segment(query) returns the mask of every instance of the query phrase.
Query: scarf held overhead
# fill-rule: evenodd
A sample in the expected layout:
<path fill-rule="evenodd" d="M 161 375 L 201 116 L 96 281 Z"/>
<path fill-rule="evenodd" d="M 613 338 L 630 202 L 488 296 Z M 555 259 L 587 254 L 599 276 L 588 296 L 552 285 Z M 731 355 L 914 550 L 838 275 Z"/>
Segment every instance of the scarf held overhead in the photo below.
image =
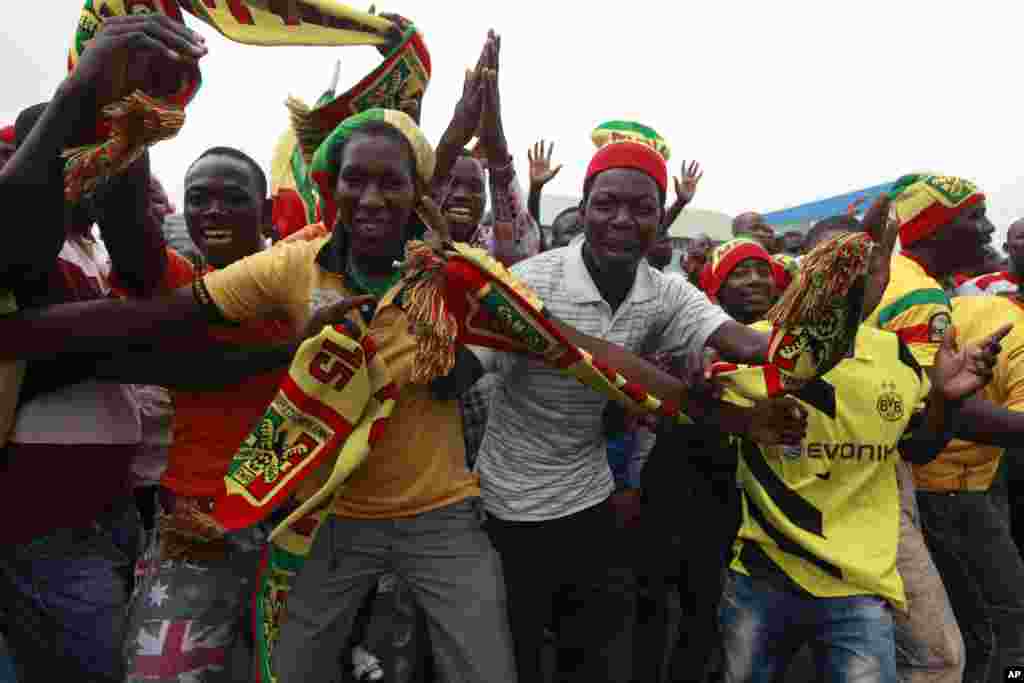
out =
<path fill-rule="evenodd" d="M 73 72 L 79 60 L 106 20 L 112 17 L 145 14 L 161 14 L 183 23 L 182 8 L 234 41 L 254 45 L 383 45 L 393 27 L 389 20 L 355 10 L 330 0 L 86 0 L 78 21 L 68 58 L 68 72 Z M 71 202 L 92 191 L 100 182 L 125 170 L 151 145 L 175 136 L 184 123 L 184 109 L 198 91 L 201 78 L 197 67 L 184 75 L 176 92 L 167 98 L 157 99 L 140 92 L 132 93 L 120 102 L 113 103 L 102 111 L 95 142 L 78 148 L 66 150 L 65 195 Z"/>

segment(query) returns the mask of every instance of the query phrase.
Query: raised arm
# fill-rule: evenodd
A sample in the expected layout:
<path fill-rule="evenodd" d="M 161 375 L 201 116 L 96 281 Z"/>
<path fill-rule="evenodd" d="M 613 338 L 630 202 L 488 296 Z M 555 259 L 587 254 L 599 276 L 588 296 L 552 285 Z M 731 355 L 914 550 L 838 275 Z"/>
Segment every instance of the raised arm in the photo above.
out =
<path fill-rule="evenodd" d="M 144 154 L 126 172 L 111 180 L 109 185 L 95 203 L 95 217 L 106 247 L 111 256 L 113 276 L 121 289 L 134 296 L 151 296 L 163 281 L 167 265 L 166 242 L 162 227 L 163 217 L 154 201 L 148 154 Z"/>
<path fill-rule="evenodd" d="M 190 63 L 206 54 L 201 37 L 164 15 L 113 17 L 106 21 L 79 62 L 73 75 L 63 82 L 29 133 L 25 134 L 12 158 L 0 172 L 0 195 L 10 205 L 33 205 L 33 229 L 21 231 L 15 248 L 6 249 L 0 259 L 0 275 L 16 279 L 26 273 L 50 268 L 64 241 L 63 160 L 60 156 L 65 149 L 88 141 L 94 135 L 99 111 L 105 106 L 138 89 L 148 90 L 154 75 L 154 58 L 166 63 Z"/>
<path fill-rule="evenodd" d="M 503 125 L 499 84 L 500 72 L 499 62 L 500 50 L 500 37 L 496 37 L 491 52 L 490 68 L 486 72 L 484 81 L 483 102 L 480 124 L 480 143 L 487 157 L 494 221 L 493 231 L 494 243 L 494 257 L 508 267 L 519 261 L 536 255 L 540 250 L 541 232 L 538 224 L 527 210 L 522 191 L 515 173 L 513 160 L 510 154 Z"/>
<path fill-rule="evenodd" d="M 682 166 L 682 177 L 674 178 L 676 194 L 676 199 L 666 212 L 662 225 L 663 229 L 667 230 L 675 221 L 683 210 L 692 200 L 695 195 L 698 183 L 704 175 L 698 162 L 693 161 L 688 168 L 684 159 Z"/>
<path fill-rule="evenodd" d="M 545 141 L 541 140 L 537 143 L 527 152 L 530 171 L 530 180 L 527 206 L 530 214 L 537 224 L 541 224 L 540 205 L 543 187 L 558 174 L 563 165 L 552 166 L 552 155 L 554 143 L 550 143 L 545 152 Z"/>
<path fill-rule="evenodd" d="M 434 197 L 440 197 L 460 153 L 472 139 L 480 124 L 480 119 L 483 103 L 485 74 L 493 58 L 491 54 L 496 40 L 494 33 L 490 31 L 477 65 L 475 69 L 466 71 L 463 94 L 456 106 L 453 116 L 436 149 L 436 162 L 432 189 Z"/>

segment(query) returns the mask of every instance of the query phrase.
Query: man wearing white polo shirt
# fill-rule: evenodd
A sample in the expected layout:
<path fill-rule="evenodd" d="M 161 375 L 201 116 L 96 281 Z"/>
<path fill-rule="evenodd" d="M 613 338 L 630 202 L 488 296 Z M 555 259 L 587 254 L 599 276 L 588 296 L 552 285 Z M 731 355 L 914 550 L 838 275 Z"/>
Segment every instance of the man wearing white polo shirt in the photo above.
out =
<path fill-rule="evenodd" d="M 607 399 L 554 369 L 510 354 L 486 356 L 484 365 L 501 373 L 477 463 L 492 541 L 502 556 L 519 677 L 523 681 L 541 680 L 540 655 L 555 593 L 568 588 L 570 606 L 562 613 L 560 669 L 572 680 L 629 682 L 632 677 L 632 629 L 635 607 L 632 553 L 617 542 L 616 519 L 608 501 L 615 487 L 607 458 L 602 416 Z M 652 148 L 637 142 L 617 142 L 600 149 L 588 167 L 580 213 L 585 239 L 519 263 L 511 270 L 537 292 L 549 313 L 581 333 L 640 355 L 669 350 L 699 351 L 709 344 L 732 361 L 763 362 L 767 339 L 734 321 L 688 282 L 664 276 L 644 261 L 663 216 L 667 174 L 664 159 Z"/>

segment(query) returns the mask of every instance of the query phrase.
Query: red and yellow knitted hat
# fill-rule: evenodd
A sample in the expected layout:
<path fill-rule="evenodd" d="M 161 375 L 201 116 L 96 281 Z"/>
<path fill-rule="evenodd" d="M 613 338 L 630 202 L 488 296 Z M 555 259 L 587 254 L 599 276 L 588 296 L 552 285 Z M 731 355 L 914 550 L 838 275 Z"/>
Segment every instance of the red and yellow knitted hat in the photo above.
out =
<path fill-rule="evenodd" d="M 973 182 L 957 177 L 932 174 L 910 174 L 897 180 L 890 193 L 892 199 L 891 208 L 899 222 L 901 245 L 905 248 L 933 234 L 950 222 L 963 210 L 984 200 L 985 196 Z"/>
<path fill-rule="evenodd" d="M 760 244 L 752 240 L 741 238 L 726 242 L 713 250 L 700 275 L 700 286 L 712 301 L 717 300 L 717 293 L 735 268 L 744 260 L 753 259 L 765 262 L 771 266 L 775 275 L 776 268 L 771 256 Z"/>

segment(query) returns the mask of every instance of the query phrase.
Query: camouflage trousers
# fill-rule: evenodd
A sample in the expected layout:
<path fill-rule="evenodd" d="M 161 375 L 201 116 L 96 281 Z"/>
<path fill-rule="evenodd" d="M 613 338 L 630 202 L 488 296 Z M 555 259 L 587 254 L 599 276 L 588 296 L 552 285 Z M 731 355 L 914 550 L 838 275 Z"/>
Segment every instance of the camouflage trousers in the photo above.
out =
<path fill-rule="evenodd" d="M 231 534 L 213 549 L 206 543 L 197 540 L 192 547 L 174 534 L 172 517 L 160 512 L 155 531 L 143 556 L 136 565 L 136 586 L 130 602 L 124 649 L 126 680 L 131 682 L 176 683 L 186 680 L 201 683 L 247 682 L 252 680 L 253 653 L 252 636 L 252 601 L 256 574 L 267 530 L 257 527 Z"/>

